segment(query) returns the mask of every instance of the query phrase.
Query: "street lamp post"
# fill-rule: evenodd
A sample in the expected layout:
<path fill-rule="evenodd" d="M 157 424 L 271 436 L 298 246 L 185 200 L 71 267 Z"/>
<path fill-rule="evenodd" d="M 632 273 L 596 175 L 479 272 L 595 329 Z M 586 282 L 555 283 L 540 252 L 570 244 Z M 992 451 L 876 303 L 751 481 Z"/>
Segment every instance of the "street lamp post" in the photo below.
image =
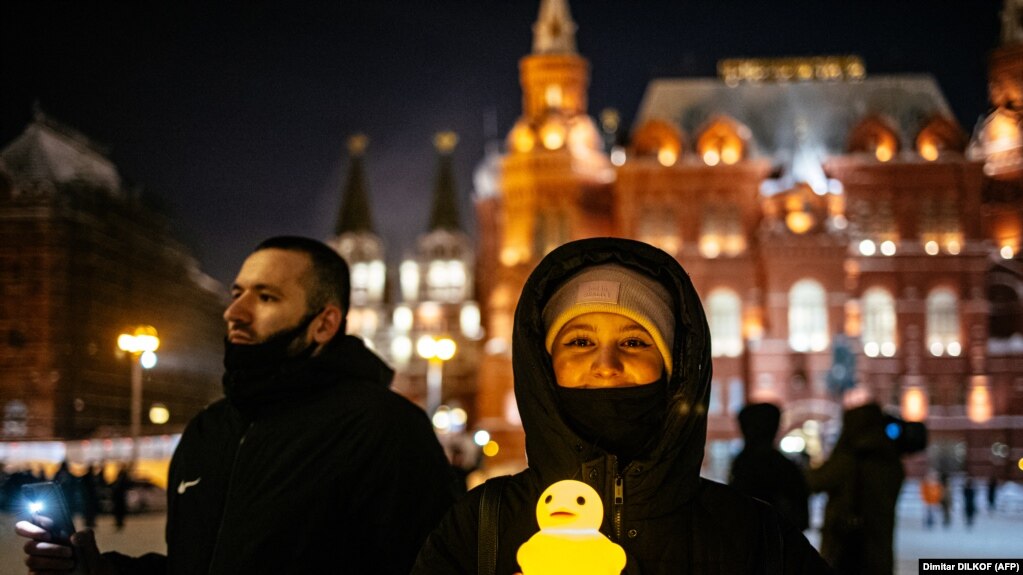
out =
<path fill-rule="evenodd" d="M 160 341 L 155 328 L 147 325 L 141 325 L 136 327 L 133 333 L 123 333 L 119 335 L 117 342 L 119 349 L 132 354 L 131 391 L 131 436 L 132 440 L 131 457 L 132 467 L 136 464 L 139 454 L 139 440 L 141 432 L 142 392 L 142 371 L 144 367 L 149 368 L 155 365 L 156 357 L 154 352 L 159 348 Z"/>
<path fill-rule="evenodd" d="M 456 344 L 451 338 L 436 339 L 428 335 L 423 335 L 417 342 L 417 352 L 420 356 L 428 361 L 428 367 L 426 380 L 427 386 L 427 396 L 426 407 L 427 413 L 431 418 L 441 404 L 442 390 L 442 379 L 443 363 L 453 357 L 456 351 Z"/>

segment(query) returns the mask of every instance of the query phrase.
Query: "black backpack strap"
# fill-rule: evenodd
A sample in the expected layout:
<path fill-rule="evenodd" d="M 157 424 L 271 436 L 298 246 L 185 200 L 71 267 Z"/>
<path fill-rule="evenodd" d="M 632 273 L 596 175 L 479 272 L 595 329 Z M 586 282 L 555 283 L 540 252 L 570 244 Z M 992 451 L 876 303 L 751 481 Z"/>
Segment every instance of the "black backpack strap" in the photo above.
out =
<path fill-rule="evenodd" d="M 496 575 L 498 540 L 498 530 L 502 493 L 509 476 L 499 476 L 486 481 L 483 488 L 478 517 L 478 575 Z"/>

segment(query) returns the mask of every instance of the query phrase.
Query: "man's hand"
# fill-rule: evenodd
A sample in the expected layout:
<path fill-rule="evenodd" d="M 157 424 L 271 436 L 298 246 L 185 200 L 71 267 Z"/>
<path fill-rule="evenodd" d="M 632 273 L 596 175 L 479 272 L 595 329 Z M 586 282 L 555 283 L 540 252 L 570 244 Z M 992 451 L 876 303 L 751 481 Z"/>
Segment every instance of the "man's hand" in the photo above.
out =
<path fill-rule="evenodd" d="M 93 530 L 84 530 L 71 536 L 71 545 L 53 542 L 49 532 L 35 524 L 27 521 L 19 521 L 14 528 L 17 534 L 28 539 L 24 546 L 26 564 L 30 574 L 39 573 L 66 573 L 78 575 L 116 575 L 114 567 L 102 558 L 96 545 Z"/>

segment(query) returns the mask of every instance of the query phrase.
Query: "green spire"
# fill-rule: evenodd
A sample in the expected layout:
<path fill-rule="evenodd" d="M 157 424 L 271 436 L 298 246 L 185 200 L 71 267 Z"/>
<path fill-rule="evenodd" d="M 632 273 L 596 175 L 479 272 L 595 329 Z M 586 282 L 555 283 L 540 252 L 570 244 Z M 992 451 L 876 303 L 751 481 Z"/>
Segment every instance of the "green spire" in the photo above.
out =
<path fill-rule="evenodd" d="M 373 232 L 372 221 L 362 158 L 368 143 L 368 138 L 361 133 L 348 138 L 348 146 L 351 161 L 347 181 L 344 189 L 342 201 L 335 228 L 335 234 L 339 235 L 351 232 Z"/>
<path fill-rule="evenodd" d="M 457 135 L 452 132 L 442 132 L 435 135 L 434 143 L 439 153 L 439 168 L 435 182 L 433 204 L 430 220 L 429 231 L 441 229 L 452 231 L 461 231 L 456 189 L 452 161 L 452 152 L 458 141 Z"/>

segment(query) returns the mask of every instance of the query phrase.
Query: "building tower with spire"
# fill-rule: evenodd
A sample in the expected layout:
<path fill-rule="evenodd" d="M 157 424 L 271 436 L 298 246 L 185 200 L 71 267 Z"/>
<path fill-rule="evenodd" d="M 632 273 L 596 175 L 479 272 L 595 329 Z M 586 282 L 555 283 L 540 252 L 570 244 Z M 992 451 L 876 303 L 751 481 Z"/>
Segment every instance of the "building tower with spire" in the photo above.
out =
<path fill-rule="evenodd" d="M 615 176 L 596 122 L 587 114 L 589 74 L 589 63 L 576 52 L 574 24 L 566 0 L 542 0 L 533 32 L 532 52 L 519 60 L 522 112 L 506 139 L 506 151 L 501 157 L 493 190 L 477 190 L 476 201 L 479 236 L 486 239 L 480 245 L 479 293 L 485 294 L 487 351 L 481 363 L 479 409 L 491 433 L 496 435 L 503 451 L 515 456 L 524 446 L 515 434 L 518 424 L 511 383 L 510 350 L 512 315 L 527 274 L 546 253 L 569 240 L 610 234 L 612 221 L 610 188 Z M 506 427 L 510 432 L 502 443 L 501 434 Z"/>
<path fill-rule="evenodd" d="M 363 158 L 369 141 L 365 135 L 357 134 L 348 139 L 350 163 L 332 245 L 349 265 L 351 273 L 351 308 L 348 314 L 348 332 L 364 338 L 373 345 L 387 318 L 385 307 L 386 270 L 383 241 L 374 231 L 371 214 Z"/>

